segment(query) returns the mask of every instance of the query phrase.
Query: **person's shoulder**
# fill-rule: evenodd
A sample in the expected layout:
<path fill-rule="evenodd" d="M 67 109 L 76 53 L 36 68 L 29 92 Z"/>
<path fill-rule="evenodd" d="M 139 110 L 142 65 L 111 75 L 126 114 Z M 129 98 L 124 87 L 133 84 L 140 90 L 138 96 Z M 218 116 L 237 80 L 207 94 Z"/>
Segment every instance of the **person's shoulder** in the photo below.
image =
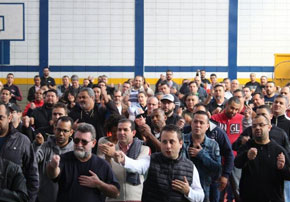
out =
<path fill-rule="evenodd" d="M 105 160 L 106 159 L 101 158 L 95 154 L 93 154 L 92 153 L 91 160 L 93 163 L 94 164 L 98 165 L 98 167 L 103 167 L 103 166 L 111 168 L 110 164 Z"/>

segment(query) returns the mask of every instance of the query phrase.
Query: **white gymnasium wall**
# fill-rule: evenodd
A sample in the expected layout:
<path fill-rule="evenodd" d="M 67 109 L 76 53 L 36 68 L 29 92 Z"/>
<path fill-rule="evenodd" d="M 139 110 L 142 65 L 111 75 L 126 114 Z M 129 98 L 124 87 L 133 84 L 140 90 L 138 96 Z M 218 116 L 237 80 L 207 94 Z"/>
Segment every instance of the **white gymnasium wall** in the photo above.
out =
<path fill-rule="evenodd" d="M 290 18 L 290 1 L 286 0 L 239 0 L 238 11 L 239 16 L 238 21 L 238 66 L 274 66 L 274 53 L 290 53 L 290 28 L 289 24 Z"/>
<path fill-rule="evenodd" d="M 228 16 L 229 0 L 147 0 L 144 1 L 145 13 L 144 19 L 145 23 L 144 28 L 144 65 L 147 66 L 227 66 L 228 46 Z"/>
<path fill-rule="evenodd" d="M 135 0 L 50 0 L 49 5 L 49 64 L 59 66 L 74 65 L 87 66 L 134 66 L 134 24 Z"/>
<path fill-rule="evenodd" d="M 10 41 L 10 65 L 28 65 L 32 66 L 35 65 L 39 65 L 39 0 L 1 0 L 0 3 L 24 3 L 25 11 L 25 41 Z M 24 72 L 21 76 L 25 76 Z"/>

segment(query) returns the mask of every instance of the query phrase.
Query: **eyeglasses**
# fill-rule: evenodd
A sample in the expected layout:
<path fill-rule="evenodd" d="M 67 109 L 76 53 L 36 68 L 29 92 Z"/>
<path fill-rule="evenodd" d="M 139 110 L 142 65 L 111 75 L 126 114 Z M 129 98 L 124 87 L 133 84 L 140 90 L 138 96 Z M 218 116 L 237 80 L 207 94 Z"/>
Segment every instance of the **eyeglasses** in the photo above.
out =
<path fill-rule="evenodd" d="M 70 131 L 65 129 L 57 128 L 56 127 L 56 131 L 59 133 L 63 132 L 64 133 L 69 133 Z"/>
<path fill-rule="evenodd" d="M 261 128 L 269 124 L 258 123 L 260 124 L 254 124 L 253 123 L 252 128 L 257 128 L 259 126 Z"/>
<path fill-rule="evenodd" d="M 75 144 L 79 144 L 81 141 L 82 145 L 86 146 L 84 145 L 86 145 L 93 140 L 89 141 L 83 139 L 75 138 L 74 137 L 73 141 Z"/>

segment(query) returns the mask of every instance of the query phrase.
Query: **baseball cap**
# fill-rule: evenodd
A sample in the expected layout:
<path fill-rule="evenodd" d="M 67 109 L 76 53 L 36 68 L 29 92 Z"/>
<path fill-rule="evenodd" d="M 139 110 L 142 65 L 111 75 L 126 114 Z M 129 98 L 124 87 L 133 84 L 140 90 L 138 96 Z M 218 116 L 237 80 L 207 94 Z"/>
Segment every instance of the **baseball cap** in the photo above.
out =
<path fill-rule="evenodd" d="M 170 100 L 168 101 L 174 102 L 174 96 L 170 94 L 166 94 L 165 96 L 164 94 L 161 100 L 161 101 L 166 100 Z"/>

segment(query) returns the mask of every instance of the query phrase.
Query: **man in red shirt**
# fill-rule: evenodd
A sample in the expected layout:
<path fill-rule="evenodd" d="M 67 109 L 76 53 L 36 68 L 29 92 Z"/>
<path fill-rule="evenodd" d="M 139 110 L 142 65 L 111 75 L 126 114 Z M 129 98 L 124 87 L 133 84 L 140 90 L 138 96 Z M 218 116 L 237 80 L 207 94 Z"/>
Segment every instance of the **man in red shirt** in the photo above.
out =
<path fill-rule="evenodd" d="M 220 113 L 213 115 L 212 118 L 213 120 L 218 122 L 219 126 L 226 131 L 227 134 L 231 144 L 237 140 L 240 135 L 243 131 L 243 124 L 242 126 L 243 115 L 242 115 L 238 113 L 241 107 L 241 103 L 238 97 L 233 97 L 228 100 L 228 101 L 224 110 Z M 241 170 L 234 167 L 232 174 L 230 177 L 231 187 L 236 200 L 238 200 L 239 196 L 238 187 L 241 175 Z M 236 153 L 234 150 L 234 154 L 236 157 Z M 230 194 L 228 194 L 229 198 Z M 222 199 L 222 194 L 221 197 Z"/>

